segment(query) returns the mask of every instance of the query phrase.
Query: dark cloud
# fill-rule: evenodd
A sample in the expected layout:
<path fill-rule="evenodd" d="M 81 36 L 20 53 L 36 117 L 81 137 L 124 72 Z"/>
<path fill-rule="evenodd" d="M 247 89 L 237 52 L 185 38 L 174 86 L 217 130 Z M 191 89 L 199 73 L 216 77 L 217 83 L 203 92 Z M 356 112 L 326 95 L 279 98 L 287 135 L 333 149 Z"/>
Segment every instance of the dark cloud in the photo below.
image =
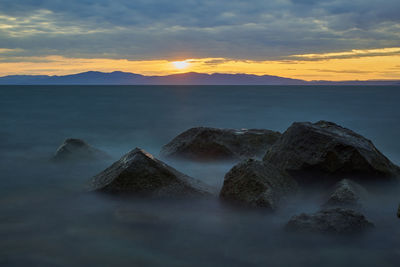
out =
<path fill-rule="evenodd" d="M 293 54 L 330 52 L 347 50 L 398 46 L 400 39 L 400 17 L 397 12 L 400 8 L 400 0 L 356 0 L 352 1 L 336 0 L 299 0 L 282 0 L 270 1 L 260 0 L 248 1 L 226 0 L 173 0 L 78 0 L 26 0 L 22 1 L 2 0 L 0 4 L 0 48 L 19 48 L 19 56 L 63 55 L 70 57 L 98 57 L 139 59 L 201 57 L 219 57 L 239 59 L 281 59 Z"/>

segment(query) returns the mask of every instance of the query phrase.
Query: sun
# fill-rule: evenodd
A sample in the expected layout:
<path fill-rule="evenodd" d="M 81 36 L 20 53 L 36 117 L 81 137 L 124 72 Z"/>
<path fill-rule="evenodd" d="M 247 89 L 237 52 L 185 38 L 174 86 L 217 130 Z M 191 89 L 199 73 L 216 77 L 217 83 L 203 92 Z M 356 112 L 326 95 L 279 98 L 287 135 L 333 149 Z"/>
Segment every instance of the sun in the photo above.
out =
<path fill-rule="evenodd" d="M 172 62 L 173 66 L 177 69 L 186 69 L 190 64 L 189 62 L 185 61 L 176 61 Z"/>

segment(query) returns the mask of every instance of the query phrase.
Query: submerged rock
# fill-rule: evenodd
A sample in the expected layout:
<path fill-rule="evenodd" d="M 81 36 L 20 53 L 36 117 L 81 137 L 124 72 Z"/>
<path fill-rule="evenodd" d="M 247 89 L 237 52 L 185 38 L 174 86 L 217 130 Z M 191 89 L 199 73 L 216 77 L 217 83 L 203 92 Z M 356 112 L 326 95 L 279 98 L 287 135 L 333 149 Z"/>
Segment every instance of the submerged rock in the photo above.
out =
<path fill-rule="evenodd" d="M 296 183 L 289 175 L 273 166 L 273 165 L 265 162 L 249 159 L 234 166 L 225 176 L 224 182 L 220 194 L 221 199 L 235 202 L 257 207 L 262 207 L 271 210 L 275 210 L 281 201 L 290 194 L 294 194 L 298 188 Z"/>
<path fill-rule="evenodd" d="M 124 194 L 148 196 L 166 197 L 185 196 L 210 195 L 211 191 L 209 187 L 201 182 L 182 173 L 155 158 L 150 154 L 141 149 L 136 148 L 124 156 L 119 160 L 93 178 L 90 185 L 92 190 L 116 194 Z"/>
<path fill-rule="evenodd" d="M 292 232 L 315 233 L 344 234 L 354 234 L 363 232 L 375 226 L 372 223 L 366 219 L 364 215 L 353 210 L 340 208 L 332 208 L 328 209 L 325 209 L 313 214 L 305 214 L 305 213 L 298 215 L 292 217 L 285 227 L 286 230 Z"/>
<path fill-rule="evenodd" d="M 269 149 L 264 158 L 264 161 L 268 161 L 285 170 L 295 178 L 298 182 L 303 183 L 315 182 L 332 184 L 345 177 L 362 181 L 372 180 L 379 181 L 398 180 L 400 172 L 400 168 L 395 165 L 380 152 L 376 148 L 371 141 L 356 133 L 331 122 L 323 121 L 315 123 L 304 122 L 300 123 L 294 123 L 286 130 L 275 144 Z"/>
<path fill-rule="evenodd" d="M 82 161 L 104 160 L 110 158 L 108 154 L 98 149 L 93 147 L 81 139 L 70 138 L 65 140 L 63 144 L 58 148 L 55 154 L 52 159 L 52 160 L 60 162 L 65 161 Z"/>
<path fill-rule="evenodd" d="M 355 182 L 347 179 L 343 179 L 335 185 L 329 197 L 324 206 L 339 206 L 358 207 L 362 206 L 361 202 L 366 198 L 368 194 L 366 189 L 362 186 Z"/>
<path fill-rule="evenodd" d="M 244 159 L 252 157 L 262 157 L 270 146 L 275 143 L 281 134 L 278 132 L 262 129 L 244 129 L 240 130 L 228 129 L 222 129 L 203 127 L 192 128 L 180 134 L 162 148 L 160 155 L 164 157 L 178 158 L 192 160 L 202 161 L 225 160 L 231 160 Z"/>

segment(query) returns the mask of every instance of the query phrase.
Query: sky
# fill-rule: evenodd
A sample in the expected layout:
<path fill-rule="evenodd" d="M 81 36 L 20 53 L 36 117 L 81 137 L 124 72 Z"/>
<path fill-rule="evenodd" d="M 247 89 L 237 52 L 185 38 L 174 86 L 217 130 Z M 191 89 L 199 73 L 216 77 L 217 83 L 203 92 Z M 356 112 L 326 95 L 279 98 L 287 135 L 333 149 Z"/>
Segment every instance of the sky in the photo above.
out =
<path fill-rule="evenodd" d="M 207 73 L 245 73 L 261 75 L 266 74 L 308 80 L 343 80 L 400 79 L 400 0 L 249 0 L 245 1 L 231 0 L 42 0 L 0 0 L 0 76 L 20 74 L 62 75 L 92 70 L 109 72 L 118 70 L 148 75 L 163 75 L 193 71 Z"/>

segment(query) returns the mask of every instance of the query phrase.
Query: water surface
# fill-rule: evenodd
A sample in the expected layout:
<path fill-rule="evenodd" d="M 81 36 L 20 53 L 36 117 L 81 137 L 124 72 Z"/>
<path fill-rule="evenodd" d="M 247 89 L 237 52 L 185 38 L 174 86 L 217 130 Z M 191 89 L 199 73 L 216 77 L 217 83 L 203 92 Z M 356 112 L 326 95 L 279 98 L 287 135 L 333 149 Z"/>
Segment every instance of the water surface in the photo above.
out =
<path fill-rule="evenodd" d="M 324 237 L 307 235 L 288 235 L 281 229 L 291 216 L 300 212 L 311 212 L 319 210 L 318 194 L 299 198 L 276 214 L 269 214 L 262 211 L 237 209 L 225 206 L 215 198 L 203 200 L 163 201 L 137 199 L 121 200 L 87 193 L 83 189 L 87 180 L 133 148 L 140 147 L 157 156 L 162 145 L 181 132 L 191 127 L 204 126 L 227 128 L 264 128 L 283 131 L 294 121 L 307 121 L 330 120 L 358 132 L 373 141 L 376 146 L 396 164 L 400 164 L 400 87 L 318 86 L 0 86 L 0 266 L 322 266 L 397 266 L 400 262 L 400 223 L 395 214 L 399 198 L 399 188 L 386 188 L 371 197 L 363 213 L 376 224 L 376 229 L 367 235 L 355 238 Z M 114 160 L 95 164 L 54 165 L 47 161 L 64 139 L 69 137 L 82 138 L 91 144 L 110 153 Z M 224 175 L 233 164 L 203 164 L 168 162 L 174 167 L 213 186 L 217 190 L 221 187 Z"/>

